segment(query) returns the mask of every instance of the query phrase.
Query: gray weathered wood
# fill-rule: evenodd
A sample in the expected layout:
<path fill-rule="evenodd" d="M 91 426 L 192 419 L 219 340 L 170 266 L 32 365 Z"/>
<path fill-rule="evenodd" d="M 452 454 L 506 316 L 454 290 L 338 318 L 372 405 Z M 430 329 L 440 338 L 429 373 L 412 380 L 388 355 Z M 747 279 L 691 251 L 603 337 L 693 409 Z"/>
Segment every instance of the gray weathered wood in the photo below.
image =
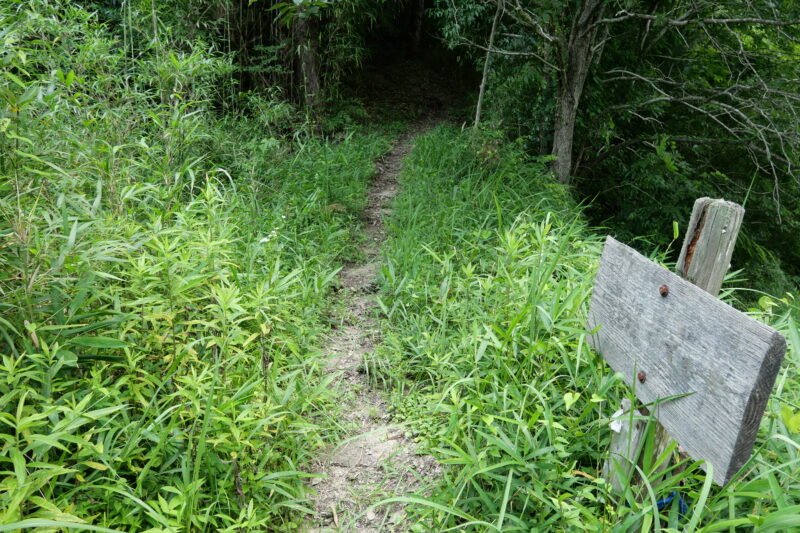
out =
<path fill-rule="evenodd" d="M 730 262 L 744 214 L 744 208 L 738 204 L 720 199 L 700 198 L 695 203 L 679 259 L 676 268 L 678 274 L 697 286 L 715 296 L 719 293 L 724 277 L 730 266 Z"/>
<path fill-rule="evenodd" d="M 707 198 L 700 198 L 695 202 L 683 243 L 681 257 L 676 267 L 678 274 L 685 279 L 690 274 L 695 285 L 716 296 L 729 266 L 730 260 L 744 213 L 743 207 L 735 203 Z M 646 426 L 641 423 L 628 428 L 630 421 L 624 421 L 625 427 L 622 431 L 612 433 L 611 450 L 622 449 L 627 441 L 640 441 Z M 655 421 L 652 461 L 658 460 L 669 445 L 672 439 L 662 425 Z M 614 453 L 610 453 L 604 468 L 604 474 L 609 473 L 612 486 L 619 487 L 626 478 L 626 471 L 620 469 L 610 470 L 610 461 Z M 634 455 L 628 455 L 625 464 L 632 464 L 640 459 Z M 660 471 L 670 466 L 668 461 L 659 466 Z M 632 454 L 638 453 L 638 448 L 629 448 L 628 452 Z M 686 454 L 679 449 L 679 453 L 683 458 Z"/>
<path fill-rule="evenodd" d="M 626 398 L 622 400 L 620 409 L 613 418 L 612 427 L 613 435 L 608 456 L 603 465 L 602 474 L 604 478 L 608 480 L 616 491 L 622 491 L 624 481 L 630 479 L 636 463 L 645 425 L 644 416 L 640 411 L 636 410 L 631 413 L 632 406 L 630 401 Z"/>
<path fill-rule="evenodd" d="M 775 330 L 752 319 L 690 283 L 645 258 L 632 249 L 608 236 L 596 279 L 589 314 L 589 329 L 601 328 L 588 339 L 614 370 L 621 372 L 640 400 L 647 404 L 676 395 L 688 396 L 660 403 L 653 414 L 676 441 L 695 459 L 702 460 L 714 466 L 714 481 L 725 484 L 749 458 L 762 414 L 785 352 L 785 339 Z M 665 298 L 658 292 L 662 285 L 668 285 L 669 293 Z M 638 372 L 645 372 L 644 383 L 637 379 Z"/>
<path fill-rule="evenodd" d="M 714 296 L 718 295 L 725 275 L 730 267 L 730 261 L 744 216 L 744 208 L 738 204 L 720 199 L 712 199 L 705 197 L 695 201 L 683 243 L 682 250 L 676 268 L 677 274 Z M 667 449 L 672 439 L 661 423 L 656 423 L 652 456 L 654 462 Z M 660 469 L 665 469 L 670 465 L 667 461 Z M 684 457 L 686 453 L 680 452 L 679 456 Z"/>

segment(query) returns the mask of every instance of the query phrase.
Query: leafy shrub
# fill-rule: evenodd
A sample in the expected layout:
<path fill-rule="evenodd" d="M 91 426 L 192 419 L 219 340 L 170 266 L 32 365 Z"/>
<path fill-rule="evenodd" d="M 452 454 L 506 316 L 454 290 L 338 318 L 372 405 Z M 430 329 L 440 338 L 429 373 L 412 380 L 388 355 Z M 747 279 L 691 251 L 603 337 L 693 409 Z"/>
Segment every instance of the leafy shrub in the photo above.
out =
<path fill-rule="evenodd" d="M 307 509 L 304 470 L 315 451 L 336 434 L 323 417 L 333 405 L 319 366 L 315 340 L 324 327 L 328 291 L 347 252 L 354 215 L 363 204 L 366 183 L 374 172 L 373 160 L 388 147 L 378 135 L 353 135 L 336 146 L 306 136 L 288 137 L 274 125 L 292 111 L 263 97 L 254 100 L 249 118 L 219 116 L 212 105 L 229 70 L 230 57 L 192 44 L 171 48 L 169 41 L 137 48 L 136 61 L 129 59 L 132 47 L 86 12 L 65 2 L 0 3 L 4 42 L 0 78 L 0 284 L 0 524 L 12 529 L 27 527 L 66 528 L 80 524 L 131 531 L 202 530 L 216 531 L 285 530 L 300 527 L 300 514 Z"/>

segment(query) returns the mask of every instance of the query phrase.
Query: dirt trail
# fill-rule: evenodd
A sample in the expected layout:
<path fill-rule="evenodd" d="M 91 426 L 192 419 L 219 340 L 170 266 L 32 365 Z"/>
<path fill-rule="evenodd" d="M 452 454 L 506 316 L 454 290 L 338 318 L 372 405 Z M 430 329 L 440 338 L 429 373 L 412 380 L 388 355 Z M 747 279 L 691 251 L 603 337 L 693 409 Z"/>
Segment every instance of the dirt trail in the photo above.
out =
<path fill-rule="evenodd" d="M 428 128 L 426 123 L 418 123 L 398 139 L 392 151 L 379 162 L 377 175 L 368 192 L 368 205 L 363 216 L 365 244 L 361 247 L 366 257 L 366 262 L 347 265 L 340 274 L 346 310 L 340 327 L 333 332 L 324 349 L 331 356 L 327 363 L 326 372 L 337 375 L 333 383 L 343 403 L 341 424 L 348 429 L 347 438 L 317 461 L 316 472 L 326 477 L 313 478 L 310 484 L 315 492 L 316 517 L 311 532 L 370 532 L 408 531 L 409 524 L 402 505 L 384 506 L 369 510 L 370 505 L 386 498 L 403 495 L 414 491 L 440 476 L 440 467 L 431 456 L 417 454 L 414 442 L 405 437 L 405 429 L 392 422 L 384 395 L 370 385 L 365 369 L 365 360 L 371 357 L 374 347 L 379 341 L 379 328 L 374 316 L 377 305 L 373 296 L 377 288 L 377 278 L 380 267 L 380 245 L 385 238 L 383 219 L 389 212 L 391 202 L 397 191 L 397 179 L 403 160 L 411 149 L 413 138 Z"/>

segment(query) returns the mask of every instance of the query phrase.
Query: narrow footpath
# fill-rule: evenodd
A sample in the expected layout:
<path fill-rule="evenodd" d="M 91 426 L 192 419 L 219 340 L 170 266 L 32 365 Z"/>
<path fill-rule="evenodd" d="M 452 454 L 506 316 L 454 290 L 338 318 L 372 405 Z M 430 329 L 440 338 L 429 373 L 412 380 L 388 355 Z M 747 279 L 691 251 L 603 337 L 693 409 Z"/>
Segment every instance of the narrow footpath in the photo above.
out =
<path fill-rule="evenodd" d="M 333 331 L 324 348 L 329 355 L 325 371 L 335 376 L 332 384 L 342 402 L 342 425 L 348 432 L 346 438 L 317 461 L 316 472 L 324 477 L 313 478 L 309 484 L 316 493 L 313 532 L 392 532 L 409 531 L 410 524 L 402 505 L 370 507 L 387 498 L 409 494 L 423 488 L 440 475 L 440 465 L 430 456 L 417 454 L 414 442 L 404 436 L 406 430 L 392 422 L 384 394 L 370 385 L 366 365 L 379 341 L 379 327 L 375 317 L 377 304 L 374 298 L 380 266 L 380 246 L 385 238 L 384 218 L 389 214 L 392 201 L 397 192 L 397 178 L 415 137 L 431 126 L 422 122 L 411 126 L 396 142 L 393 149 L 378 164 L 378 173 L 368 192 L 368 204 L 363 217 L 364 253 L 366 262 L 347 265 L 340 274 L 345 311 L 338 328 Z"/>

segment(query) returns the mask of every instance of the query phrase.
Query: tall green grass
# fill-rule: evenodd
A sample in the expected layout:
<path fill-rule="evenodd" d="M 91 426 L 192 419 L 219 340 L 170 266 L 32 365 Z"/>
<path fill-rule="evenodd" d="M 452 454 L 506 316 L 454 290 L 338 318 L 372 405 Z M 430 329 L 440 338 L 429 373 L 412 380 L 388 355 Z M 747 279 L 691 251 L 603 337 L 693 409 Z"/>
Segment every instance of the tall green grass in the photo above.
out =
<path fill-rule="evenodd" d="M 414 531 L 652 531 L 657 525 L 665 531 L 788 531 L 800 525 L 799 440 L 791 418 L 798 403 L 798 334 L 789 312 L 796 303 L 768 298 L 751 314 L 780 328 L 789 338 L 790 350 L 763 423 L 753 459 L 738 478 L 725 488 L 715 488 L 699 464 L 690 462 L 658 474 L 659 462 L 644 460 L 636 476 L 649 480 L 641 485 L 631 483 L 615 494 L 600 473 L 610 440 L 609 418 L 630 392 L 585 341 L 585 318 L 601 247 L 600 234 L 587 228 L 579 208 L 548 178 L 544 161 L 526 160 L 515 146 L 497 148 L 491 140 L 476 137 L 442 126 L 418 140 L 405 169 L 385 251 L 384 284 L 381 299 L 386 335 L 381 354 L 374 363 L 379 375 L 397 391 L 393 401 L 396 415 L 408 421 L 421 445 L 448 466 L 444 478 L 428 498 L 408 498 L 420 520 Z M 682 518 L 677 500 L 658 512 L 656 502 L 675 491 L 684 496 L 690 509 Z"/>
<path fill-rule="evenodd" d="M 231 59 L 199 43 L 142 40 L 136 48 L 70 2 L 0 3 L 0 240 L 0 529 L 53 531 L 96 527 L 127 531 L 282 531 L 298 529 L 308 506 L 304 484 L 310 459 L 334 434 L 327 414 L 335 407 L 317 358 L 317 335 L 325 329 L 328 294 L 342 261 L 352 255 L 351 233 L 377 158 L 389 145 L 380 135 L 353 134 L 334 144 L 310 138 L 292 107 L 263 95 L 242 96 L 243 116 L 226 116 L 216 111 Z"/>

